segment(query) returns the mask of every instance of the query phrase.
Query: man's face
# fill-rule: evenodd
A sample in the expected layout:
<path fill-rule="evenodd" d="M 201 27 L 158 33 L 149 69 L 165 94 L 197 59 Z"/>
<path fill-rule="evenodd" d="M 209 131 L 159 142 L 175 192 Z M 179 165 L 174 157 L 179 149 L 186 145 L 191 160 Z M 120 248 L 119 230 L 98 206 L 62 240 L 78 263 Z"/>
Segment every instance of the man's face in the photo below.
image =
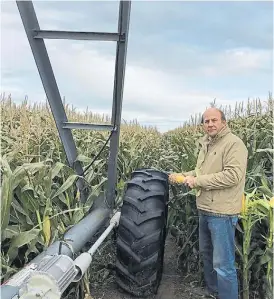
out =
<path fill-rule="evenodd" d="M 211 109 L 206 110 L 203 116 L 203 121 L 204 119 L 203 126 L 204 130 L 208 135 L 212 137 L 216 136 L 219 132 L 225 125 L 225 120 L 224 122 L 221 118 L 221 113 L 217 110 L 213 108 L 209 108 Z"/>

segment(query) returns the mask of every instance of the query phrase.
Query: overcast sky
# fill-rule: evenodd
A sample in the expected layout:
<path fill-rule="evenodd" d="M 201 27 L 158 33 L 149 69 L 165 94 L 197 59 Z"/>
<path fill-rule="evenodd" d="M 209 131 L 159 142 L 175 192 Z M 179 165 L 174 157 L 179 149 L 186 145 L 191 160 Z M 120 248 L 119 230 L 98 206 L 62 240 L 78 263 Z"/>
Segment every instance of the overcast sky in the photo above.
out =
<path fill-rule="evenodd" d="M 132 1 L 122 118 L 128 120 L 136 119 L 143 124 L 157 125 L 160 131 L 164 131 L 178 126 L 192 115 L 203 111 L 213 99 L 217 98 L 217 104 L 233 104 L 237 101 L 247 101 L 248 97 L 266 99 L 273 86 L 273 3 L 260 1 L 227 2 L 167 1 Z M 88 106 L 94 112 L 111 114 L 115 56 L 115 42 L 74 41 L 46 40 L 46 44 L 61 95 L 65 97 L 67 102 L 77 108 L 84 109 Z M 15 101 L 22 101 L 26 94 L 31 102 L 44 101 L 45 97 L 40 79 L 22 24 L 15 1 L 1 2 L 1 92 L 11 93 Z M 68 1 L 35 1 L 34 4 L 41 29 L 96 31 L 117 32 L 118 1 Z"/>

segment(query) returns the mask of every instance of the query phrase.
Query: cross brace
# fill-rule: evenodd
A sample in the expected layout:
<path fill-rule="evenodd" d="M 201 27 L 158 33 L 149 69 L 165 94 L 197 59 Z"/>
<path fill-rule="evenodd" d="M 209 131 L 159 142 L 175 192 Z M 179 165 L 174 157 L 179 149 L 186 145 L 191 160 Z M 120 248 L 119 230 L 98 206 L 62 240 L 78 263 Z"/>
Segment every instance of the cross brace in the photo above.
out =
<path fill-rule="evenodd" d="M 117 158 L 119 146 L 119 141 L 121 118 L 122 103 L 128 38 L 130 15 L 131 1 L 125 1 L 121 0 L 119 8 L 118 33 L 90 32 L 63 31 L 45 30 L 41 30 L 38 21 L 32 1 L 16 1 L 17 5 L 23 24 L 33 55 L 51 110 L 53 114 L 60 138 L 64 148 L 68 163 L 75 170 L 78 175 L 83 175 L 83 169 L 81 163 L 77 160 L 77 151 L 71 129 L 111 130 L 109 159 L 108 160 L 108 183 L 106 200 L 109 207 L 112 208 L 114 204 L 117 175 Z M 56 81 L 44 41 L 46 38 L 51 39 L 97 40 L 104 41 L 113 41 L 117 42 L 115 68 L 114 84 L 111 125 L 99 124 L 69 123 L 67 117 Z M 86 196 L 84 191 L 84 180 L 78 179 L 77 184 L 81 194 L 81 201 L 86 201 Z"/>
<path fill-rule="evenodd" d="M 89 32 L 64 31 L 42 30 L 33 30 L 34 35 L 33 36 L 36 40 L 37 38 L 44 39 L 64 39 L 83 40 L 87 40 L 108 41 L 115 41 L 124 40 L 125 36 L 123 33 L 123 35 L 119 35 L 119 33 Z"/>

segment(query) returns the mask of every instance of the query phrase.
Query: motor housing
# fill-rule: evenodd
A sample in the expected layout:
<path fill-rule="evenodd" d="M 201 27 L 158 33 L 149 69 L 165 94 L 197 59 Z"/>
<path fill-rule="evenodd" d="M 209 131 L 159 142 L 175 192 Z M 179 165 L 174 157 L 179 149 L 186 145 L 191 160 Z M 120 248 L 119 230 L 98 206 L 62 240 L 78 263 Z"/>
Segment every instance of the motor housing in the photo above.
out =
<path fill-rule="evenodd" d="M 32 263 L 27 266 L 21 271 L 15 275 L 8 281 L 6 282 L 6 286 L 20 287 L 19 292 L 19 298 L 26 299 L 36 299 L 40 298 L 47 299 L 60 299 L 61 295 L 67 288 L 76 276 L 78 272 L 74 264 L 74 261 L 69 257 L 65 255 L 56 255 L 52 256 L 45 256 L 39 264 Z"/>

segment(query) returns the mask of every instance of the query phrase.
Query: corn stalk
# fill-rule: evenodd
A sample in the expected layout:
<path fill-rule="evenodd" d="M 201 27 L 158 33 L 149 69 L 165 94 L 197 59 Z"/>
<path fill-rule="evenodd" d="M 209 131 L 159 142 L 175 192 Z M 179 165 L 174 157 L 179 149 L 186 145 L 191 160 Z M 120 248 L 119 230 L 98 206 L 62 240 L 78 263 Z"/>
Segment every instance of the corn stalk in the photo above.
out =
<path fill-rule="evenodd" d="M 1 250 L 2 276 L 6 278 L 19 268 L 23 267 L 25 262 L 47 247 L 67 229 L 79 221 L 89 209 L 97 195 L 103 194 L 107 180 L 106 176 L 109 145 L 108 144 L 100 157 L 87 172 L 85 178 L 90 190 L 87 206 L 82 206 L 79 202 L 79 195 L 75 186 L 76 175 L 66 164 L 65 154 L 61 145 L 53 117 L 47 104 L 38 104 L 30 105 L 26 100 L 17 106 L 10 97 L 3 96 L 1 102 L 1 143 L 2 159 L 1 164 L 2 178 L 1 210 L 2 246 Z M 122 204 L 123 187 L 132 171 L 140 167 L 153 167 L 167 171 L 181 172 L 194 169 L 198 152 L 197 139 L 203 135 L 200 124 L 201 114 L 192 117 L 179 128 L 162 134 L 153 127 L 144 127 L 133 121 L 121 124 L 120 146 L 118 156 L 117 205 Z M 234 107 L 220 107 L 225 111 L 232 131 L 242 139 L 247 147 L 249 154 L 245 193 L 250 202 L 271 197 L 273 186 L 273 111 L 273 100 L 270 94 L 264 103 L 257 99 L 253 101 L 249 100 L 246 105 L 239 103 Z M 244 289 L 249 292 L 254 284 L 260 290 L 264 284 L 264 289 L 271 288 L 271 274 L 273 266 L 271 261 L 273 236 L 271 225 L 273 221 L 273 214 L 269 214 L 262 208 L 249 208 L 241 220 L 242 232 L 238 230 L 236 234 L 238 245 L 237 255 L 240 260 L 239 268 L 244 270 L 245 284 Z M 194 194 L 180 185 L 171 189 L 168 222 L 170 231 L 176 235 L 180 253 L 179 266 L 187 272 L 200 269 L 197 227 L 198 220 Z M 85 168 L 91 161 L 101 148 L 108 136 L 107 132 L 84 131 L 76 130 L 74 136 L 79 153 L 78 160 L 82 162 Z M 82 122 L 109 123 L 110 118 L 93 113 L 87 109 L 84 113 L 78 112 L 65 103 L 65 108 L 69 121 Z M 95 284 L 96 280 L 105 279 L 103 275 L 98 277 L 91 271 L 90 281 Z M 16 239 L 20 235 L 24 236 L 24 240 Z M 256 277 L 250 277 L 250 273 L 255 273 Z M 261 293 L 260 298 L 266 296 Z"/>

